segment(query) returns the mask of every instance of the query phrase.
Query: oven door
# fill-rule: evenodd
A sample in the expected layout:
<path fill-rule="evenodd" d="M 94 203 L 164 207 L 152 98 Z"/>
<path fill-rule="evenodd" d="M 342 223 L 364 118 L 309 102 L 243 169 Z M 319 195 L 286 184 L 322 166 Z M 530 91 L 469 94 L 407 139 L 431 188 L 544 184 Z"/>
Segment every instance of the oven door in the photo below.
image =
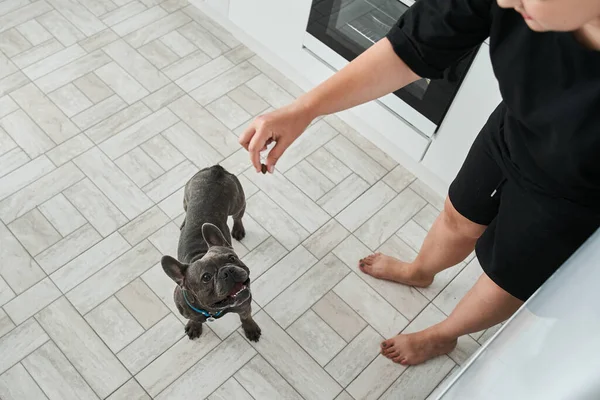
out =
<path fill-rule="evenodd" d="M 340 69 L 386 35 L 399 18 L 415 3 L 411 0 L 313 0 L 307 30 L 308 34 L 304 43 L 305 47 L 336 70 Z M 443 78 L 434 80 L 421 79 L 387 96 L 382 97 L 379 101 L 430 138 L 438 129 L 459 88 L 478 49 L 476 48 L 446 71 Z"/>

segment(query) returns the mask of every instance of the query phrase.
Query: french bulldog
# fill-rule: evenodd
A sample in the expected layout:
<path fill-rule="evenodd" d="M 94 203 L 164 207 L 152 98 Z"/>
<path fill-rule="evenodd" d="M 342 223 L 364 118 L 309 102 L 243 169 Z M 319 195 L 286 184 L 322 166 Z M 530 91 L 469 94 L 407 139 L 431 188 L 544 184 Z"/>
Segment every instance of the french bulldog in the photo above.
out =
<path fill-rule="evenodd" d="M 191 340 L 201 336 L 203 322 L 212 321 L 232 312 L 239 315 L 246 337 L 252 341 L 258 341 L 262 331 L 251 315 L 251 298 L 249 269 L 236 254 L 231 244 L 231 236 L 239 241 L 245 237 L 245 231 L 242 220 L 245 210 L 245 197 L 242 186 L 236 176 L 228 172 L 222 166 L 217 165 L 200 170 L 187 182 L 184 191 L 183 207 L 186 213 L 180 231 L 177 254 L 177 259 L 168 255 L 162 256 L 161 263 L 164 271 L 177 285 L 174 292 L 174 299 L 178 310 L 188 321 L 184 331 Z M 230 214 L 233 218 L 233 226 L 231 234 L 227 225 L 227 219 Z"/>

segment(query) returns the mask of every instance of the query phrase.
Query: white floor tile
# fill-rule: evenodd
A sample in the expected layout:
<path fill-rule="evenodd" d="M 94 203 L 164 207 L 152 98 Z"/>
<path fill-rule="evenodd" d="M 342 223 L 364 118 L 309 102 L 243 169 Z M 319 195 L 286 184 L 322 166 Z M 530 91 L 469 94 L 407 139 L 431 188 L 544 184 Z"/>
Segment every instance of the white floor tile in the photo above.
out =
<path fill-rule="evenodd" d="M 119 351 L 145 331 L 142 327 L 124 307 L 122 304 L 113 297 L 111 297 L 87 314 L 84 318 L 114 353 Z"/>
<path fill-rule="evenodd" d="M 0 199 L 6 198 L 13 193 L 19 190 L 55 169 L 55 168 L 51 161 L 44 155 L 42 155 L 28 162 L 24 165 L 0 178 Z"/>
<path fill-rule="evenodd" d="M 328 214 L 322 210 L 319 206 L 286 179 L 283 175 L 278 173 L 266 175 L 258 174 L 252 170 L 248 170 L 243 174 L 247 178 L 275 202 L 309 232 L 314 232 L 327 222 L 330 218 Z"/>
<path fill-rule="evenodd" d="M 162 36 L 165 35 L 191 21 L 190 17 L 179 11 L 177 11 L 169 15 L 144 27 L 133 32 L 124 37 L 125 41 L 129 43 L 132 47 L 137 48 L 158 39 Z"/>
<path fill-rule="evenodd" d="M 103 66 L 95 71 L 96 75 L 111 89 L 124 100 L 129 104 L 132 104 L 149 94 L 147 90 L 138 83 L 135 79 L 119 66 L 113 62 Z"/>
<path fill-rule="evenodd" d="M 253 299 L 261 306 L 265 306 L 287 287 L 311 267 L 317 261 L 303 246 L 299 246 L 291 252 L 253 282 Z"/>
<path fill-rule="evenodd" d="M 145 329 L 149 328 L 166 316 L 169 311 L 162 302 L 142 280 L 138 278 L 117 292 L 115 296 L 141 325 Z"/>
<path fill-rule="evenodd" d="M 62 295 L 50 278 L 45 278 L 4 305 L 4 309 L 15 324 L 19 325 Z"/>
<path fill-rule="evenodd" d="M 95 131 L 103 126 L 102 122 L 106 121 L 106 119 L 113 116 L 113 114 L 127 107 L 127 103 L 121 99 L 118 95 L 115 94 L 99 102 L 73 117 L 73 122 L 80 128 L 84 130 L 92 127 L 93 131 Z"/>
<path fill-rule="evenodd" d="M 390 237 L 403 225 L 415 215 L 420 210 L 427 204 L 422 198 L 412 191 L 408 189 L 399 194 L 359 228 L 356 231 L 355 235 L 370 248 L 374 250 Z"/>
<path fill-rule="evenodd" d="M 203 398 L 209 395 L 228 379 L 241 367 L 255 355 L 256 351 L 238 334 L 234 334 L 230 338 L 223 342 L 163 391 L 155 398 L 159 399 L 188 398 L 192 397 Z"/>
<path fill-rule="evenodd" d="M 107 56 L 104 52 L 98 50 L 74 61 L 61 68 L 46 75 L 35 81 L 38 87 L 45 93 L 49 93 L 89 73 L 102 66 L 111 62 L 111 58 Z"/>
<path fill-rule="evenodd" d="M 0 265 L 0 275 L 14 292 L 18 294 L 23 292 L 45 277 L 43 270 L 38 265 L 15 238 L 5 225 L 0 223 L 0 242 L 3 244 L 0 247 L 0 259 L 4 261 Z"/>
<path fill-rule="evenodd" d="M 347 387 L 347 391 L 351 394 L 354 399 L 367 400 L 377 400 L 393 382 L 405 371 L 406 367 L 399 364 L 394 363 L 382 355 L 378 355 L 373 362 L 369 364 L 353 382 Z"/>
<path fill-rule="evenodd" d="M 242 62 L 236 66 L 226 71 L 222 74 L 207 82 L 191 92 L 191 96 L 200 104 L 204 106 L 208 105 L 227 93 L 242 85 L 260 73 L 254 66 L 246 62 Z M 233 127 L 240 125 L 238 124 Z M 266 109 L 267 107 L 262 108 Z"/>
<path fill-rule="evenodd" d="M 327 178 L 310 164 L 306 161 L 302 161 L 286 172 L 285 176 L 295 185 L 299 188 L 313 200 L 317 200 L 336 186 Z"/>
<path fill-rule="evenodd" d="M 136 374 L 140 371 L 161 354 L 184 336 L 184 327 L 173 315 L 169 314 L 163 319 L 139 337 L 117 354 L 120 360 L 132 374 Z"/>
<path fill-rule="evenodd" d="M 54 147 L 55 143 L 35 123 L 25 112 L 20 109 L 0 119 L 0 125 L 28 155 L 32 159 L 40 155 Z"/>
<path fill-rule="evenodd" d="M 196 340 L 190 340 L 186 335 L 182 338 L 174 345 L 167 350 L 136 375 L 136 378 L 145 389 L 151 396 L 155 396 L 176 380 L 186 371 L 199 361 L 218 345 L 220 341 L 218 337 L 208 329 L 204 329 L 204 331 L 200 338 Z"/>
<path fill-rule="evenodd" d="M 115 162 L 137 186 L 141 187 L 151 182 L 164 173 L 163 169 L 139 147 L 137 147 L 115 160 Z"/>
<path fill-rule="evenodd" d="M 239 144 L 237 138 L 229 129 L 192 99 L 188 96 L 184 96 L 172 103 L 169 107 L 180 119 L 188 125 L 199 135 L 224 157 L 228 156 L 239 149 Z"/>
<path fill-rule="evenodd" d="M 150 400 L 150 397 L 146 393 L 143 388 L 139 385 L 135 379 L 131 379 L 122 386 L 110 395 L 106 400 Z"/>
<path fill-rule="evenodd" d="M 330 374 L 344 387 L 350 384 L 371 361 L 376 357 L 380 350 L 380 344 L 383 339 L 373 328 L 367 327 L 346 346 L 324 369 Z"/>
<path fill-rule="evenodd" d="M 100 152 L 97 148 L 93 148 L 75 159 L 77 165 L 90 179 L 119 209 L 127 218 L 133 219 L 153 205 L 151 200 L 132 182 L 118 168 L 109 158 Z"/>
<path fill-rule="evenodd" d="M 80 31 L 70 22 L 66 18 L 56 11 L 51 11 L 37 18 L 41 25 L 49 31 L 57 40 L 61 42 L 63 46 L 69 46 L 81 40 L 85 39 L 86 36 Z"/>
<path fill-rule="evenodd" d="M 3 356 L 0 360 L 0 374 L 12 367 L 16 363 L 49 340 L 49 337 L 35 319 L 30 319 L 14 329 L 0 339 L 0 352 Z"/>
<path fill-rule="evenodd" d="M 76 87 L 72 84 L 69 84 L 49 94 L 50 99 L 69 117 L 71 117 L 90 107 L 93 103 Z"/>
<path fill-rule="evenodd" d="M 385 175 L 387 171 L 381 165 L 371 158 L 355 145 L 343 136 L 338 136 L 325 145 L 325 148 L 343 162 L 354 172 L 370 184 L 373 184 Z"/>
<path fill-rule="evenodd" d="M 446 356 L 442 356 L 431 360 L 423 364 L 412 366 L 405 371 L 399 378 L 384 394 L 380 399 L 385 400 L 396 399 L 406 393 L 410 393 L 412 399 L 425 399 L 454 367 L 455 363 Z"/>
<path fill-rule="evenodd" d="M 228 93 L 228 97 L 229 97 L 247 111 L 251 115 L 255 116 L 259 114 L 268 108 L 269 108 L 269 104 L 265 102 L 262 98 L 244 84 L 232 90 Z"/>
<path fill-rule="evenodd" d="M 96 400 L 98 397 L 77 371 L 69 362 L 53 342 L 48 342 L 24 359 L 22 363 L 27 371 L 44 391 L 50 400 Z"/>
<path fill-rule="evenodd" d="M 129 377 L 128 373 L 106 346 L 67 300 L 63 297 L 56 301 L 36 315 L 36 318 L 59 348 L 97 394 L 102 398 L 106 397 L 125 382 Z"/>
<path fill-rule="evenodd" d="M 335 255 L 329 254 L 311 268 L 265 307 L 265 310 L 281 327 L 286 328 L 336 285 L 350 272 L 343 262 L 339 260 Z"/>
<path fill-rule="evenodd" d="M 0 376 L 0 396 L 5 400 L 20 400 L 24 399 L 33 400 L 48 400 L 48 399 L 37 385 L 31 376 L 20 363 L 19 363 Z"/>
<path fill-rule="evenodd" d="M 331 126 L 321 121 L 318 121 L 307 128 L 305 132 L 286 150 L 286 156 L 281 158 L 278 162 L 276 167 L 278 171 L 285 172 L 324 145 L 332 139 L 338 134 Z M 262 95 L 262 92 L 256 92 L 258 93 Z"/>
<path fill-rule="evenodd" d="M 59 269 L 52 273 L 51 278 L 64 294 L 76 286 L 130 249 L 129 245 L 121 235 L 115 232 L 78 256 Z"/>
<path fill-rule="evenodd" d="M 299 223 L 298 223 L 262 192 L 258 192 L 247 200 L 246 211 L 263 227 L 268 231 L 285 247 L 290 251 L 310 235 Z"/>
<path fill-rule="evenodd" d="M 125 70 L 132 75 L 148 90 L 152 92 L 168 84 L 170 80 L 157 69 L 153 65 L 126 43 L 120 40 L 110 44 L 102 49 Z"/>
<path fill-rule="evenodd" d="M 178 86 L 172 83 L 160 89 L 143 99 L 143 102 L 154 111 L 161 109 L 185 94 Z"/>
<path fill-rule="evenodd" d="M 14 292 L 2 278 L 1 276 L 0 279 L 0 305 L 3 305 L 8 302 L 15 297 L 15 293 Z"/>
<path fill-rule="evenodd" d="M 309 250 L 316 258 L 321 259 L 347 237 L 350 233 L 334 219 L 332 219 L 310 236 L 307 240 L 303 242 L 303 246 Z"/>
<path fill-rule="evenodd" d="M 71 187 L 64 191 L 65 196 L 103 237 L 108 236 L 122 226 L 127 223 L 127 219 L 119 209 L 88 179 L 84 179 Z"/>
<path fill-rule="evenodd" d="M 385 206 L 388 202 L 394 198 L 395 192 L 383 182 L 379 182 L 371 187 L 335 217 L 346 229 L 352 232 L 356 230 L 380 209 Z"/>
<path fill-rule="evenodd" d="M 234 378 L 230 378 L 214 392 L 208 398 L 208 400 L 226 400 L 230 399 L 249 400 L 253 400 L 253 398 Z"/>
<path fill-rule="evenodd" d="M 333 399 L 342 389 L 303 349 L 264 312 L 260 312 L 256 315 L 255 319 L 264 332 L 269 332 L 263 335 L 258 343 L 251 343 L 268 363 L 272 365 L 304 398 L 319 399 Z M 304 373 L 297 373 L 300 369 Z"/>
<path fill-rule="evenodd" d="M 344 209 L 367 190 L 369 186 L 363 179 L 354 174 L 352 174 L 345 179 L 338 185 L 318 200 L 317 203 L 320 206 L 332 216 L 334 216 Z"/>
<path fill-rule="evenodd" d="M 186 184 L 192 176 L 193 176 L 198 172 L 198 168 L 193 164 L 186 160 L 180 164 L 143 187 L 143 190 L 150 199 L 157 203 L 173 193 Z"/>
<path fill-rule="evenodd" d="M 298 342 L 297 343 L 323 367 L 345 347 L 346 342 L 317 315 L 313 311 L 309 310 L 299 318 L 287 329 L 287 333 Z"/>
<path fill-rule="evenodd" d="M 383 336 L 387 338 L 395 335 L 408 325 L 408 320 L 398 312 L 382 297 L 355 274 L 351 273 L 341 282 L 334 289 L 335 293 L 351 307 Z"/>
<path fill-rule="evenodd" d="M 235 381 L 252 396 L 247 399 L 255 398 L 253 399 L 275 400 L 282 399 L 297 400 L 301 400 L 302 398 L 285 379 L 283 379 L 279 373 L 261 356 L 257 355 L 234 375 Z M 218 395 L 213 399 L 213 397 L 208 398 L 211 400 L 221 399 L 221 397 L 218 397 L 220 390 L 218 390 L 214 393 Z M 223 397 L 222 400 L 226 400 L 238 397 Z"/>
<path fill-rule="evenodd" d="M 107 298 L 113 293 L 125 286 L 156 263 L 156 260 L 160 259 L 160 254 L 149 242 L 144 241 L 127 252 L 122 256 L 76 287 L 67 294 L 67 296 L 77 310 L 83 314 L 88 312 Z"/>
<path fill-rule="evenodd" d="M 182 122 L 179 122 L 164 132 L 163 135 L 169 142 L 172 147 L 174 146 L 178 151 L 186 157 L 199 168 L 211 166 L 220 162 L 224 157 L 214 148 L 200 135 L 193 131 L 189 126 Z"/>
<path fill-rule="evenodd" d="M 154 160 L 164 171 L 169 170 L 186 159 L 162 134 L 158 134 L 141 145 L 140 148 Z M 173 127 L 178 127 L 178 123 Z"/>
<path fill-rule="evenodd" d="M 133 105 L 113 114 L 113 115 L 89 129 L 85 133 L 96 145 L 111 137 L 134 124 L 151 114 L 152 112 L 144 103 L 137 103 Z"/>

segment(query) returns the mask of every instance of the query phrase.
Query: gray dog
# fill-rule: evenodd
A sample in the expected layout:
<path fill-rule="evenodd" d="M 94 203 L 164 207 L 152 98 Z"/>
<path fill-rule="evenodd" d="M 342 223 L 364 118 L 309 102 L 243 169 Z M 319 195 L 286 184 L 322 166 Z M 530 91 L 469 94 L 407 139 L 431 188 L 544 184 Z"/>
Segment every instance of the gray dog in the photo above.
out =
<path fill-rule="evenodd" d="M 162 256 L 161 263 L 167 275 L 177 283 L 174 294 L 174 299 L 179 312 L 189 320 L 184 330 L 190 339 L 198 338 L 202 332 L 202 324 L 206 321 L 213 321 L 230 312 L 239 314 L 244 332 L 249 340 L 258 341 L 262 331 L 251 316 L 251 299 L 249 269 L 235 253 L 231 245 L 231 238 L 227 222 L 228 215 L 232 215 L 234 223 L 231 235 L 239 241 L 246 235 L 242 220 L 245 210 L 245 198 L 242 186 L 235 175 L 228 172 L 220 166 L 216 165 L 201 170 L 188 181 L 185 187 L 183 204 L 186 215 L 181 227 L 177 256 L 178 260 L 168 255 Z"/>

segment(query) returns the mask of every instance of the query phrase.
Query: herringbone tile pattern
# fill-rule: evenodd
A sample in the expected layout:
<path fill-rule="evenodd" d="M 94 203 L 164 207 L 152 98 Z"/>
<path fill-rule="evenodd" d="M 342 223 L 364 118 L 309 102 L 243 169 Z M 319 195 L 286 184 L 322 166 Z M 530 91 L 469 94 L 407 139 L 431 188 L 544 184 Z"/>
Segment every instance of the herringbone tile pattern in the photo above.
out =
<path fill-rule="evenodd" d="M 400 331 L 421 329 L 445 317 L 481 271 L 475 261 L 443 272 L 429 289 L 421 290 L 376 280 L 357 271 L 357 260 L 377 249 L 405 259 L 414 257 L 442 202 L 413 176 L 335 116 L 317 120 L 287 153 L 274 176 L 253 173 L 236 137 L 253 117 L 291 101 L 301 90 L 184 0 L 2 0 L 0 6 L 0 397 L 4 400 L 135 399 L 424 399 L 477 348 L 487 333 L 463 338 L 454 352 L 417 367 L 403 368 L 378 355 L 379 341 Z M 193 342 L 184 337 L 183 323 L 172 302 L 173 284 L 158 264 L 162 254 L 175 254 L 182 214 L 182 186 L 199 169 L 217 162 L 239 176 L 247 193 L 246 238 L 234 247 L 252 271 L 255 317 L 264 332 L 259 344 L 249 343 L 239 334 L 237 317 L 230 315 L 208 326 L 201 338 Z"/>

